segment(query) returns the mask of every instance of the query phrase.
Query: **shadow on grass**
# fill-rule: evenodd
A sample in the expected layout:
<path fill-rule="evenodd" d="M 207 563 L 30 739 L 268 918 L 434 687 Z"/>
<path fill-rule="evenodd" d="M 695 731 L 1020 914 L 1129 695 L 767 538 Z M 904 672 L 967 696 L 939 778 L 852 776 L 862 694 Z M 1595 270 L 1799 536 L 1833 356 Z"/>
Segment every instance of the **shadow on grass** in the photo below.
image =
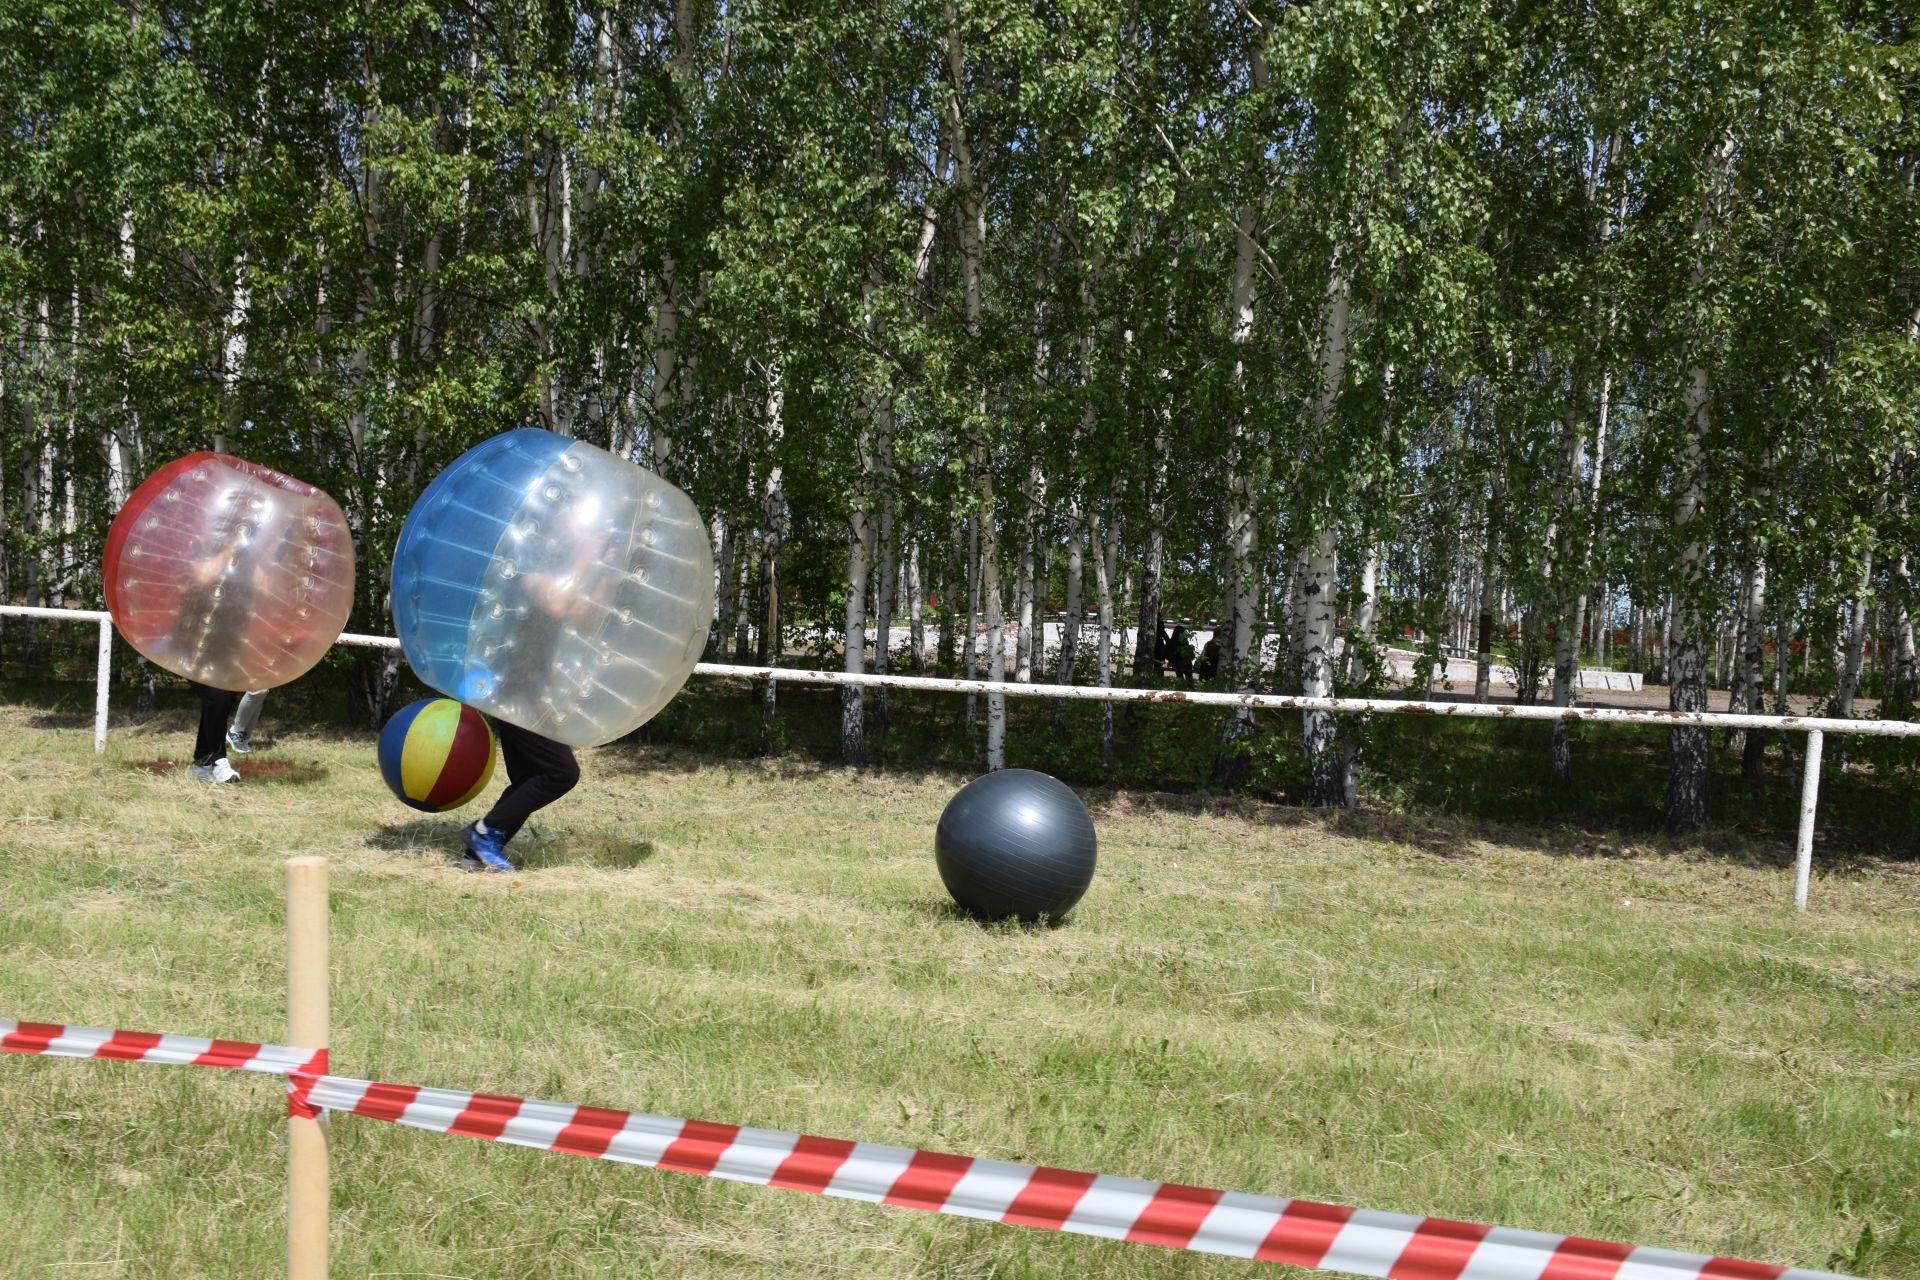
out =
<path fill-rule="evenodd" d="M 48 710 L 31 718 L 28 722 L 31 728 L 61 731 L 78 730 L 91 730 L 94 725 L 94 717 L 91 709 L 83 711 Z"/>
<path fill-rule="evenodd" d="M 567 867 L 619 870 L 635 868 L 652 859 L 658 851 L 653 842 L 646 840 L 622 840 L 615 837 L 583 835 L 567 832 L 546 836 L 523 834 L 507 847 L 509 854 L 525 871 Z"/>
<path fill-rule="evenodd" d="M 331 774 L 326 767 L 308 762 L 285 760 L 255 760 L 235 761 L 234 766 L 244 781 L 271 784 L 305 785 L 324 780 Z"/>
<path fill-rule="evenodd" d="M 990 934 L 1045 934 L 1072 924 L 1073 916 L 1071 911 L 1059 918 L 1045 917 L 1029 923 L 1015 919 L 988 919 L 945 899 L 915 898 L 903 904 L 907 911 L 928 921 L 968 924 Z"/>
<path fill-rule="evenodd" d="M 326 767 L 312 763 L 281 760 L 247 761 L 234 764 L 243 782 L 257 785 L 306 785 L 321 781 L 331 775 Z M 126 769 L 156 776 L 184 775 L 190 762 L 184 759 L 150 758 L 123 762 Z"/>
<path fill-rule="evenodd" d="M 530 825 L 507 846 L 508 856 L 525 871 L 569 867 L 618 870 L 638 867 L 656 855 L 656 846 L 650 841 L 559 831 L 549 833 Z M 458 815 L 446 814 L 381 825 L 368 838 L 369 845 L 386 851 L 416 858 L 424 864 L 439 862 L 454 866 L 466 852 L 461 832 L 468 819 Z"/>
<path fill-rule="evenodd" d="M 367 844 L 384 851 L 416 857 L 423 862 L 443 861 L 450 865 L 458 859 L 464 851 L 460 832 L 461 820 L 449 815 L 437 815 L 381 824 L 367 838 Z"/>

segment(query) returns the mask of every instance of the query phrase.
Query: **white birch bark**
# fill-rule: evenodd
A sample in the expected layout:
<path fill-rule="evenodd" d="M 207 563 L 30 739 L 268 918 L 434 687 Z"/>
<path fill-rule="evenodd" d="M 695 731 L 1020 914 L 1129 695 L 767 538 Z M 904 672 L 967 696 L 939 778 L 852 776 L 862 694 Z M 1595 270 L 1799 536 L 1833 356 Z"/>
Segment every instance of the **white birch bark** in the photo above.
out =
<path fill-rule="evenodd" d="M 898 605 L 899 577 L 896 542 L 896 502 L 893 475 L 895 423 L 891 390 L 881 396 L 876 481 L 879 488 L 879 510 L 876 530 L 878 578 L 874 601 L 876 612 L 874 669 L 877 674 L 888 674 L 891 666 L 890 636 Z M 888 714 L 887 689 L 881 685 L 872 690 L 877 731 L 885 734 Z"/>
<path fill-rule="evenodd" d="M 1765 612 L 1768 570 L 1764 550 L 1756 552 L 1748 573 L 1743 604 L 1743 629 L 1742 680 L 1745 693 L 1744 709 L 1753 714 L 1763 714 L 1765 709 L 1764 663 L 1765 651 Z M 1766 734 L 1741 732 L 1737 740 L 1729 734 L 1729 747 L 1741 752 L 1743 776 L 1756 779 L 1761 776 Z"/>
<path fill-rule="evenodd" d="M 1036 540 L 1038 536 L 1037 512 L 1045 507 L 1045 477 L 1037 462 L 1030 470 L 1028 478 L 1029 490 L 1025 497 L 1024 538 L 1017 572 L 1019 576 L 1015 680 L 1022 683 L 1031 683 L 1036 649 L 1034 625 L 1036 609 L 1035 590 Z M 1044 663 L 1044 652 L 1039 655 Z"/>
<path fill-rule="evenodd" d="M 243 415 L 240 387 L 248 346 L 247 326 L 251 303 L 246 253 L 242 253 L 236 258 L 233 269 L 233 281 L 224 325 L 218 372 L 222 389 L 223 408 L 222 425 L 214 434 L 214 452 L 228 452 L 229 437 L 238 432 Z"/>
<path fill-rule="evenodd" d="M 660 278 L 656 283 L 653 301 L 652 377 L 649 406 L 652 469 L 664 477 L 671 477 L 671 462 L 675 444 L 667 418 L 677 395 L 679 310 L 675 261 L 670 253 L 661 257 Z"/>
<path fill-rule="evenodd" d="M 1060 647 L 1056 656 L 1055 683 L 1068 684 L 1073 681 L 1083 607 L 1083 586 L 1082 519 L 1077 496 L 1069 499 L 1066 514 L 1068 534 L 1065 571 L 1064 610 Z"/>
<path fill-rule="evenodd" d="M 1235 207 L 1232 220 L 1234 248 L 1229 304 L 1229 339 L 1236 351 L 1233 374 L 1239 402 L 1232 418 L 1228 451 L 1226 531 L 1229 644 L 1222 646 L 1221 662 L 1234 690 L 1251 692 L 1254 673 L 1252 635 L 1258 582 L 1253 565 L 1258 533 L 1252 482 L 1255 454 L 1243 352 L 1252 339 L 1255 310 L 1254 270 L 1259 248 L 1255 235 L 1260 212 L 1252 202 L 1242 202 Z M 1250 84 L 1256 91 L 1265 87 L 1269 73 L 1260 41 L 1255 40 L 1249 45 L 1247 66 Z M 1243 708 L 1222 725 L 1223 742 L 1230 743 L 1250 736 L 1253 730 L 1252 710 Z M 1223 759 L 1224 771 L 1237 776 L 1241 767 L 1237 760 Z"/>
<path fill-rule="evenodd" d="M 779 594 L 779 569 L 785 529 L 785 494 L 780 450 L 784 436 L 784 406 L 785 394 L 782 365 L 776 357 L 761 366 L 765 382 L 764 447 L 768 465 L 762 496 L 763 545 L 761 554 L 759 618 L 761 629 L 759 648 L 762 662 L 777 666 L 784 658 L 784 651 Z M 776 681 L 768 680 L 762 686 L 763 747 L 771 751 L 773 744 L 772 728 L 777 711 Z"/>
<path fill-rule="evenodd" d="M 1363 562 L 1356 600 L 1352 604 L 1352 620 L 1346 648 L 1343 679 L 1350 686 L 1360 685 L 1366 677 L 1366 665 L 1376 643 L 1381 552 L 1378 542 L 1368 546 Z M 1354 767 L 1357 751 L 1357 739 L 1349 734 L 1341 745 L 1339 778 L 1343 789 L 1342 804 L 1351 809 L 1357 803 L 1357 788 Z M 1420 698 L 1424 701 L 1428 690 L 1422 687 Z"/>
<path fill-rule="evenodd" d="M 1333 650 L 1336 622 L 1333 593 L 1338 561 L 1337 536 L 1330 511 L 1313 513 L 1319 527 L 1310 531 L 1299 589 L 1303 624 L 1302 694 L 1311 697 L 1327 697 L 1333 694 Z M 1329 268 L 1327 295 L 1322 308 L 1317 387 L 1309 418 L 1315 435 L 1323 439 L 1331 429 L 1345 372 L 1350 334 L 1350 301 L 1347 274 L 1341 250 L 1336 246 Z M 1305 712 L 1303 743 L 1309 766 L 1308 804 L 1318 807 L 1342 806 L 1348 801 L 1339 755 L 1332 750 L 1336 729 L 1334 716 L 1329 712 Z"/>
<path fill-rule="evenodd" d="M 967 519 L 967 553 L 965 626 L 962 633 L 966 679 L 971 680 L 977 679 L 978 665 L 977 625 L 980 611 L 980 550 L 979 518 L 977 513 Z M 975 693 L 970 690 L 965 700 L 965 720 L 970 730 L 977 721 L 977 702 Z"/>
<path fill-rule="evenodd" d="M 1363 561 L 1356 596 L 1352 606 L 1349 639 L 1344 653 L 1343 680 L 1349 685 L 1359 685 L 1366 677 L 1366 654 L 1375 646 L 1379 613 L 1378 604 L 1378 582 L 1381 559 L 1380 546 L 1376 543 L 1368 547 Z"/>
<path fill-rule="evenodd" d="M 946 5 L 947 128 L 962 211 L 960 238 L 964 283 L 964 322 L 969 343 L 977 343 L 981 337 L 986 223 L 985 197 L 971 145 L 961 95 L 968 78 L 957 10 L 951 0 Z M 987 646 L 987 681 L 998 682 L 1005 678 L 1006 658 L 1000 578 L 998 526 L 992 460 L 985 439 L 976 439 L 971 453 L 978 506 L 976 521 L 979 539 L 979 576 Z M 1006 713 L 1004 694 L 988 693 L 987 769 L 991 771 L 1003 768 Z M 983 426 L 987 419 L 983 390 L 975 406 L 977 422 Z"/>
<path fill-rule="evenodd" d="M 570 160 L 565 148 L 549 134 L 542 137 L 536 150 L 545 158 L 538 174 L 530 172 L 525 182 L 529 232 L 542 263 L 547 290 L 547 304 L 530 322 L 542 360 L 539 382 L 539 410 L 546 428 L 559 434 L 572 435 L 573 406 L 570 394 L 557 384 L 553 336 L 555 318 L 572 258 L 572 184 Z"/>
<path fill-rule="evenodd" d="M 1861 554 L 1858 573 L 1847 609 L 1847 642 L 1835 700 L 1835 715 L 1839 718 L 1852 718 L 1854 702 L 1859 688 L 1868 629 L 1867 618 L 1872 590 L 1872 575 L 1875 558 L 1875 548 L 1870 543 Z"/>
<path fill-rule="evenodd" d="M 1253 578 L 1251 562 L 1255 547 L 1256 531 L 1251 489 L 1252 443 L 1246 406 L 1244 359 L 1236 357 L 1233 378 L 1243 395 L 1232 422 L 1228 450 L 1226 526 L 1227 578 L 1227 643 L 1222 646 L 1221 662 L 1232 688 L 1245 691 L 1251 687 L 1250 655 L 1253 617 Z M 1251 205 L 1240 205 L 1234 214 L 1235 246 L 1230 294 L 1229 339 L 1237 350 L 1243 350 L 1251 339 L 1254 321 L 1255 212 Z M 1237 713 L 1226 725 L 1227 738 L 1241 737 L 1251 730 L 1251 713 Z"/>
<path fill-rule="evenodd" d="M 920 540 L 917 535 L 909 541 L 906 565 L 911 661 L 913 674 L 922 674 L 927 668 L 924 610 L 926 593 L 924 587 L 921 564 L 922 557 Z"/>
<path fill-rule="evenodd" d="M 1102 521 L 1091 509 L 1087 514 L 1087 537 L 1095 568 L 1095 584 L 1098 615 L 1098 634 L 1096 684 L 1102 688 L 1111 687 L 1113 672 L 1113 639 L 1114 601 L 1112 588 L 1117 537 L 1110 530 L 1103 541 Z M 1102 702 L 1103 721 L 1101 755 L 1103 768 L 1110 768 L 1114 758 L 1114 732 L 1111 702 Z"/>
<path fill-rule="evenodd" d="M 1148 479 L 1146 539 L 1141 569 L 1141 585 L 1134 670 L 1138 677 L 1157 677 L 1163 674 L 1157 644 L 1161 625 L 1162 585 L 1165 543 L 1165 492 L 1168 456 L 1168 439 L 1164 420 L 1157 414 Z M 1230 514 L 1228 540 L 1230 555 L 1235 545 Z"/>
<path fill-rule="evenodd" d="M 118 419 L 103 425 L 101 434 L 110 514 L 116 514 L 124 505 L 130 492 L 130 442 L 139 439 L 139 415 L 123 380 Z M 135 250 L 132 210 L 123 208 L 119 222 L 118 253 L 123 279 L 131 280 L 135 266 Z M 129 342 L 123 338 L 121 346 L 122 358 L 130 368 L 131 352 Z M 0 600 L 5 598 L 4 590 L 0 588 Z"/>
<path fill-rule="evenodd" d="M 1895 704 L 1904 714 L 1911 715 L 1916 696 L 1920 694 L 1920 654 L 1916 650 L 1916 632 L 1911 604 L 1913 588 L 1910 554 L 1903 547 L 1896 559 L 1893 572 L 1891 608 L 1894 649 L 1894 664 L 1888 689 Z"/>
<path fill-rule="evenodd" d="M 1577 529 L 1583 518 L 1577 497 L 1582 487 L 1586 453 L 1583 394 L 1576 378 L 1563 418 L 1561 473 L 1557 489 L 1555 533 L 1550 535 L 1548 579 L 1556 595 L 1554 661 L 1551 697 L 1553 706 L 1570 707 L 1578 662 L 1584 597 L 1577 598 L 1585 561 L 1573 545 Z M 1550 748 L 1552 775 L 1556 782 L 1570 782 L 1570 740 L 1565 720 L 1553 723 Z"/>
<path fill-rule="evenodd" d="M 737 540 L 731 525 L 723 513 L 715 513 L 710 520 L 710 533 L 715 559 L 715 584 L 714 609 L 709 638 L 709 651 L 717 655 L 725 652 L 727 634 L 733 613 Z"/>
<path fill-rule="evenodd" d="M 1713 386 L 1703 351 L 1696 350 L 1690 363 L 1684 402 L 1688 433 L 1682 448 L 1671 526 L 1680 547 L 1677 561 L 1670 708 L 1677 711 L 1706 710 L 1705 650 L 1707 624 L 1704 580 L 1708 551 L 1705 530 L 1705 444 L 1712 427 Z M 1686 835 L 1704 829 L 1710 820 L 1710 733 L 1697 727 L 1670 730 L 1670 760 L 1666 815 L 1669 832 Z M 1728 136 L 1720 140 L 1706 160 L 1706 197 L 1693 225 L 1694 259 L 1689 281 L 1696 293 L 1705 291 L 1720 184 L 1734 153 L 1734 141 Z"/>
<path fill-rule="evenodd" d="M 977 490 L 980 502 L 980 574 L 988 659 L 987 681 L 1002 682 L 1006 674 L 1006 653 L 1003 610 L 998 561 L 998 538 L 992 469 L 985 445 L 981 443 L 976 448 Z M 994 771 L 1005 767 L 1006 704 L 1003 694 L 988 693 L 987 770 Z"/>
<path fill-rule="evenodd" d="M 733 624 L 736 662 L 747 663 L 752 652 L 751 598 L 754 584 L 759 577 L 760 545 L 757 539 L 744 546 L 745 554 L 736 554 L 738 567 L 735 585 L 735 610 Z"/>
<path fill-rule="evenodd" d="M 871 547 L 875 533 L 872 520 L 861 499 L 857 497 L 849 519 L 848 556 L 848 582 L 843 639 L 844 653 L 843 671 L 851 675 L 863 674 L 865 665 L 866 627 L 866 607 Z M 842 714 L 840 762 L 851 767 L 866 764 L 863 687 L 847 684 L 841 688 Z"/>

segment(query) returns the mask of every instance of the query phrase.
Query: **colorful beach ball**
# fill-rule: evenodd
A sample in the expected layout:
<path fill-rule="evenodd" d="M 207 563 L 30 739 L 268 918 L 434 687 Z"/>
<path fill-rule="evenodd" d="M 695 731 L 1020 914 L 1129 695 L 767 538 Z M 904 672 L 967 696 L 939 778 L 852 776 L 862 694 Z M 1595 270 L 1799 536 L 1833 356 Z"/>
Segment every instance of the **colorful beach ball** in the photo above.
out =
<path fill-rule="evenodd" d="M 447 698 L 428 698 L 413 703 L 396 713 L 382 730 L 377 750 L 382 777 L 395 796 L 413 809 L 438 813 L 465 805 L 486 787 L 494 767 L 494 736 L 485 719 L 478 711 Z"/>

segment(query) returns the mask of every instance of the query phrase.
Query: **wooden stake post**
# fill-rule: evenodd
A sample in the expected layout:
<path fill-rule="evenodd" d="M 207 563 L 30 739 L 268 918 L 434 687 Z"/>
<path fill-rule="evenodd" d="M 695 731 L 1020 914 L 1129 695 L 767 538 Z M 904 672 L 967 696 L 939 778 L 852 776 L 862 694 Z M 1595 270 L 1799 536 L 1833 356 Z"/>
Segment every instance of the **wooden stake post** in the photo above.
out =
<path fill-rule="evenodd" d="M 323 1048 L 329 1044 L 327 868 L 324 858 L 304 857 L 287 860 L 287 920 L 289 1043 L 300 1047 Z M 327 1129 L 323 1119 L 289 1116 L 287 1263 L 288 1280 L 325 1280 L 328 1268 L 329 1167 Z"/>

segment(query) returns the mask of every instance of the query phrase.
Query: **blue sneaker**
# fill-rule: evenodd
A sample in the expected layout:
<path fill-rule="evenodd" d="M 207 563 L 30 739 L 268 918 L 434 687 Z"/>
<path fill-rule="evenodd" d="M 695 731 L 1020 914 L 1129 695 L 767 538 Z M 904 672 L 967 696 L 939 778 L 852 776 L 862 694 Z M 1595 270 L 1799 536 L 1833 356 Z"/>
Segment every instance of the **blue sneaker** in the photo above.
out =
<path fill-rule="evenodd" d="M 460 864 L 462 870 L 512 873 L 518 870 L 505 855 L 503 850 L 506 839 L 504 832 L 485 827 L 484 823 L 478 822 L 466 827 L 464 833 L 468 851 L 463 857 Z"/>

